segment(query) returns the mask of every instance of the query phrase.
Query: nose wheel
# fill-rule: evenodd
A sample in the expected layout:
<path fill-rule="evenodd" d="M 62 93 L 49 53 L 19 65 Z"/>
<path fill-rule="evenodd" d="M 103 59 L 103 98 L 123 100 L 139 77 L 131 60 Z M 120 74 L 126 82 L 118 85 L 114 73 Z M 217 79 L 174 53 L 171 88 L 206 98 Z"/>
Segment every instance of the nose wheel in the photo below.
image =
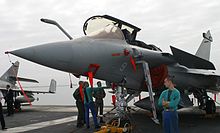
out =
<path fill-rule="evenodd" d="M 132 121 L 126 110 L 127 106 L 127 104 L 124 97 L 126 96 L 125 91 L 123 87 L 117 87 L 116 90 L 116 94 L 117 100 L 116 107 L 112 109 L 114 110 L 115 108 L 116 112 L 115 117 L 114 117 L 107 122 L 105 126 L 102 126 L 100 130 L 94 133 L 131 133 L 133 128 L 133 126 Z"/>

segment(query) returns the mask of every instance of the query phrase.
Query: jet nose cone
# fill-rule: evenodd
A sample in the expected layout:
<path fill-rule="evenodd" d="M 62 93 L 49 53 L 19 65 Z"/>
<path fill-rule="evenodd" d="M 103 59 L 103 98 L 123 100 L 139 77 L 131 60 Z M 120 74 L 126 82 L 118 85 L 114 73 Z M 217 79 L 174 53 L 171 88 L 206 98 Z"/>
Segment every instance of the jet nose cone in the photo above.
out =
<path fill-rule="evenodd" d="M 4 53 L 7 54 L 12 54 L 22 58 L 30 60 L 30 57 L 33 57 L 34 53 L 34 50 L 31 48 L 25 48 L 16 50 L 12 51 L 8 51 Z"/>
<path fill-rule="evenodd" d="M 9 53 L 25 59 L 31 61 L 45 66 L 54 68 L 60 70 L 62 70 L 67 69 L 68 65 L 66 64 L 70 63 L 72 56 L 73 50 L 72 52 L 72 47 L 70 44 L 71 42 L 69 41 L 65 41 L 67 42 L 59 42 L 46 44 L 30 47 L 7 52 L 5 53 Z"/>

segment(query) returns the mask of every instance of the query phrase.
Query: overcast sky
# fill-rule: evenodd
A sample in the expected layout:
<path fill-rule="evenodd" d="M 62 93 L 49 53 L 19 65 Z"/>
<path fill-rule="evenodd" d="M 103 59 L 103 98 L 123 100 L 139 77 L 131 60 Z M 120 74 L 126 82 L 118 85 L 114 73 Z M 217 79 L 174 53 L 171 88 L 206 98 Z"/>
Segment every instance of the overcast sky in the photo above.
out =
<path fill-rule="evenodd" d="M 220 63 L 218 58 L 220 57 L 220 0 L 183 0 L 185 1 L 177 0 L 123 0 L 74 0 L 70 1 L 52 0 L 0 0 L 0 43 L 1 47 L 0 52 L 0 58 L 1 62 L 0 69 L 0 74 L 2 74 L 11 66 L 8 56 L 4 54 L 5 51 L 18 49 L 50 42 L 69 40 L 54 26 L 40 22 L 40 18 L 47 18 L 56 20 L 58 22 L 75 38 L 83 36 L 82 27 L 87 18 L 96 15 L 102 15 L 107 14 L 119 18 L 132 24 L 142 29 L 138 35 L 138 39 L 143 41 L 146 43 L 152 43 L 159 47 L 165 52 L 170 52 L 169 46 L 171 45 L 193 54 L 195 53 L 201 42 L 202 38 L 202 33 L 210 29 L 214 41 L 212 46 L 210 59 L 215 65 L 218 73 L 220 73 Z M 22 59 L 15 56 L 10 55 L 10 57 L 13 62 L 17 60 L 20 62 L 19 76 L 37 79 L 41 83 L 38 85 L 44 85 L 49 84 L 51 77 L 57 80 L 58 84 L 69 84 L 68 74 L 60 71 L 51 69 Z M 40 103 L 47 99 L 51 99 L 44 102 L 49 104 L 58 103 L 70 104 L 74 103 L 72 99 L 72 91 L 74 90 L 67 87 L 57 88 L 57 94 L 54 96 L 40 96 Z M 73 82 L 77 84 L 78 80 L 72 77 Z"/>

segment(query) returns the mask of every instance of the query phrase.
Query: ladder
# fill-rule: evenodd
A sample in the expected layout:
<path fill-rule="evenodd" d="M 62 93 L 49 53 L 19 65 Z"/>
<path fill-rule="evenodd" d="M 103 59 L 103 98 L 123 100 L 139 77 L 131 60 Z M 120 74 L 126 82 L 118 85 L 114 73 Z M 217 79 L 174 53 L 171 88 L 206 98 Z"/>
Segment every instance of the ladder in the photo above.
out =
<path fill-rule="evenodd" d="M 152 88 L 152 84 L 151 79 L 149 66 L 147 62 L 143 61 L 138 61 L 137 64 L 142 64 L 143 69 L 144 73 L 145 82 L 148 89 L 150 100 L 152 108 L 153 116 L 151 119 L 157 124 L 160 124 L 159 119 L 158 121 L 157 116 L 156 109 L 154 99 Z"/>

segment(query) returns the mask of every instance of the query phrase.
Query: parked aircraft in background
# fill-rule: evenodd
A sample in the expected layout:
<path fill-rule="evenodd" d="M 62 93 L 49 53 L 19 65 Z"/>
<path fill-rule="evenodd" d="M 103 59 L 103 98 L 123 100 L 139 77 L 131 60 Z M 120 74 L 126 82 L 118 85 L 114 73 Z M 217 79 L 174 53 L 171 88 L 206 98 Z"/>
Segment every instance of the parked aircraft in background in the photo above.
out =
<path fill-rule="evenodd" d="M 6 89 L 6 85 L 9 85 L 13 91 L 14 92 L 15 102 L 15 108 L 20 110 L 21 104 L 29 104 L 28 99 L 32 102 L 35 100 L 34 95 L 33 93 L 37 93 L 37 94 L 41 93 L 45 94 L 46 93 L 55 93 L 56 91 L 56 81 L 53 79 L 51 80 L 49 88 L 49 91 L 45 91 L 29 90 L 24 90 L 24 91 L 28 98 L 29 99 L 25 98 L 25 97 L 22 92 L 20 88 L 17 85 L 16 87 L 16 82 L 17 80 L 21 81 L 28 82 L 38 83 L 39 82 L 33 79 L 17 77 L 19 67 L 19 63 L 17 60 L 14 64 L 13 62 L 12 65 L 0 78 L 0 89 L 3 93 L 3 95 L 5 95 L 7 91 Z"/>
<path fill-rule="evenodd" d="M 59 70 L 71 73 L 77 77 L 81 76 L 88 76 L 92 87 L 93 83 L 92 77 L 99 79 L 125 87 L 129 95 L 127 98 L 126 102 L 128 102 L 143 91 L 148 91 L 146 83 L 146 74 L 143 66 L 142 65 L 144 62 L 149 70 L 151 78 L 147 78 L 148 82 L 151 79 L 156 101 L 162 90 L 164 79 L 168 74 L 173 77 L 177 87 L 181 93 L 181 102 L 180 107 L 185 107 L 192 105 L 187 94 L 193 93 L 198 100 L 201 109 L 205 109 L 207 113 L 214 113 L 216 109 L 214 101 L 207 96 L 207 92 L 220 92 L 220 77 L 214 73 L 215 68 L 213 64 L 208 60 L 210 55 L 210 47 L 212 40 L 211 35 L 209 31 L 203 34 L 204 39 L 195 56 L 191 54 L 171 46 L 172 54 L 164 52 L 161 49 L 154 45 L 145 43 L 136 39 L 136 35 L 141 29 L 133 25 L 116 18 L 106 15 L 102 16 L 94 16 L 88 19 L 84 24 L 83 29 L 85 36 L 72 40 L 72 37 L 65 32 L 71 41 L 56 42 L 7 52 L 36 63 Z M 44 22 L 58 25 L 54 20 L 42 19 Z M 146 98 L 144 104 L 150 108 L 149 102 L 149 98 Z"/>

